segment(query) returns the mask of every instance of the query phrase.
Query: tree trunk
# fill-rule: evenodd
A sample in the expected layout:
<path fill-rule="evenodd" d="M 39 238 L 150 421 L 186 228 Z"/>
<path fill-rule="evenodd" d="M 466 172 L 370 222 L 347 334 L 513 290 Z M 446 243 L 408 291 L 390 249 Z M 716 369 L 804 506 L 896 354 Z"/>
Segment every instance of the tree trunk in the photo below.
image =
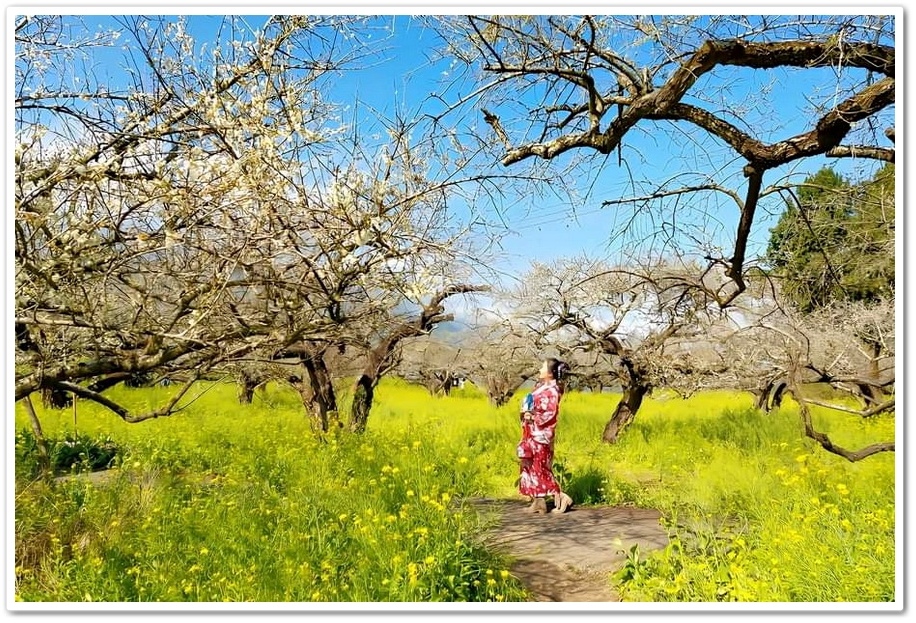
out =
<path fill-rule="evenodd" d="M 764 411 L 768 413 L 773 409 L 781 406 L 782 400 L 787 388 L 787 384 L 785 380 L 772 380 L 767 383 L 764 388 L 761 389 L 757 395 L 756 408 Z"/>
<path fill-rule="evenodd" d="M 878 344 L 871 344 L 872 354 L 869 363 L 869 377 L 875 381 L 874 383 L 861 383 L 856 385 L 865 402 L 866 408 L 882 403 L 887 399 L 884 391 L 880 384 L 880 366 L 879 361 L 881 353 L 881 346 Z"/>
<path fill-rule="evenodd" d="M 757 389 L 751 390 L 755 397 L 755 409 L 763 411 L 768 411 L 768 406 L 769 384 L 767 387 L 762 389 Z"/>
<path fill-rule="evenodd" d="M 317 350 L 307 355 L 302 355 L 301 363 L 308 377 L 308 382 L 302 381 L 294 384 L 298 391 L 310 420 L 313 431 L 320 436 L 328 432 L 332 426 L 339 427 L 339 419 L 337 415 L 337 409 L 336 396 L 330 374 L 324 360 L 324 350 Z"/>
<path fill-rule="evenodd" d="M 626 386 L 622 397 L 612 417 L 605 427 L 602 438 L 604 442 L 613 444 L 618 440 L 620 435 L 634 418 L 645 396 L 649 390 L 649 386 L 642 383 L 635 383 Z"/>
<path fill-rule="evenodd" d="M 35 437 L 39 456 L 39 463 L 42 477 L 48 477 L 51 473 L 51 468 L 50 455 L 40 422 L 31 400 L 31 396 L 25 396 L 24 401 L 29 417 L 32 430 Z"/>
<path fill-rule="evenodd" d="M 364 373 L 359 378 L 356 383 L 351 410 L 350 423 L 350 431 L 356 433 L 361 433 L 365 431 L 369 414 L 371 409 L 374 397 L 374 389 L 377 381 Z"/>
<path fill-rule="evenodd" d="M 367 354 L 367 361 L 362 373 L 355 386 L 353 402 L 351 407 L 350 430 L 356 433 L 364 432 L 373 401 L 374 389 L 382 377 L 395 366 L 398 358 L 398 347 L 402 340 L 427 334 L 440 323 L 453 320 L 453 315 L 443 313 L 442 301 L 455 294 L 486 290 L 480 286 L 454 285 L 439 291 L 422 310 L 419 315 L 397 325 L 375 346 L 371 348 Z"/>
<path fill-rule="evenodd" d="M 491 402 L 495 407 L 500 407 L 508 403 L 509 399 L 511 398 L 511 394 L 508 395 L 504 393 L 497 390 L 489 390 L 488 395 Z"/>
<path fill-rule="evenodd" d="M 516 376 L 488 375 L 486 379 L 487 394 L 491 404 L 496 407 L 500 407 L 508 403 L 515 393 L 520 388 L 527 378 L 526 376 L 520 374 Z"/>
<path fill-rule="evenodd" d="M 860 383 L 857 388 L 863 399 L 867 408 L 879 404 L 885 400 L 885 396 L 882 388 L 876 385 Z"/>
<path fill-rule="evenodd" d="M 248 376 L 244 376 L 239 382 L 238 395 L 238 399 L 241 404 L 251 404 L 255 390 L 259 384 L 257 380 Z"/>
<path fill-rule="evenodd" d="M 780 381 L 775 386 L 772 392 L 768 410 L 767 411 L 780 407 L 784 396 L 787 390 L 788 386 L 785 381 Z"/>
<path fill-rule="evenodd" d="M 70 394 L 64 390 L 56 387 L 46 387 L 41 390 L 42 402 L 46 409 L 61 409 L 66 408 L 72 405 L 72 398 Z"/>
<path fill-rule="evenodd" d="M 441 372 L 434 372 L 430 373 L 422 373 L 423 384 L 432 397 L 442 393 L 449 396 L 454 381 L 454 377 L 450 375 L 443 376 Z"/>
<path fill-rule="evenodd" d="M 124 381 L 124 386 L 132 388 L 140 388 L 149 387 L 151 383 L 151 376 L 149 372 L 132 372 Z"/>

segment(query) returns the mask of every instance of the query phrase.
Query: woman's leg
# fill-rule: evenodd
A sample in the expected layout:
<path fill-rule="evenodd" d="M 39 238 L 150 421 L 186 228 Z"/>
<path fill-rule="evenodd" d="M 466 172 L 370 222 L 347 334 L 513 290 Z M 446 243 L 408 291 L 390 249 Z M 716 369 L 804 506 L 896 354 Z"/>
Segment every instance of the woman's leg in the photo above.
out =
<path fill-rule="evenodd" d="M 572 498 L 567 494 L 563 492 L 553 473 L 552 469 L 554 453 L 554 446 L 551 444 L 545 448 L 546 452 L 543 458 L 543 473 L 542 480 L 550 486 L 549 493 L 553 496 L 554 504 L 554 509 L 563 514 L 573 503 Z"/>
<path fill-rule="evenodd" d="M 535 513 L 543 514 L 548 512 L 546 501 L 546 496 L 553 495 L 555 499 L 555 506 L 559 507 L 562 503 L 562 494 L 552 471 L 552 462 L 553 454 L 550 445 L 533 443 L 533 455 L 531 459 L 521 459 L 520 466 L 519 493 L 533 498 L 529 510 Z"/>
<path fill-rule="evenodd" d="M 530 512 L 535 512 L 537 505 L 537 480 L 534 468 L 534 463 L 532 459 L 526 458 L 522 458 L 520 462 L 519 491 L 520 494 L 528 497 L 530 503 L 526 510 Z"/>
<path fill-rule="evenodd" d="M 546 514 L 548 511 L 546 503 L 546 497 L 542 496 L 537 496 L 533 504 L 533 512 L 539 514 Z"/>

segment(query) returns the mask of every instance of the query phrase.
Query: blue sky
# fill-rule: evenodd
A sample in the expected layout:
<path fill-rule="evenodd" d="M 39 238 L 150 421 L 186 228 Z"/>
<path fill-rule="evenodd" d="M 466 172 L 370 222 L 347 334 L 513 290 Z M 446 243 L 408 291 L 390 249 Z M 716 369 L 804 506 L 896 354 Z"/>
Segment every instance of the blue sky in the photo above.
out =
<path fill-rule="evenodd" d="M 669 124 L 641 123 L 626 137 L 622 150 L 623 166 L 619 166 L 616 154 L 606 157 L 594 153 L 591 170 L 582 174 L 578 185 L 581 196 L 576 202 L 531 191 L 507 198 L 503 204 L 494 206 L 512 226 L 502 242 L 505 253 L 504 266 L 507 273 L 522 272 L 532 259 L 547 260 L 581 254 L 615 257 L 618 252 L 632 248 L 641 238 L 658 229 L 658 221 L 647 218 L 630 221 L 631 211 L 602 206 L 602 202 L 642 193 L 628 183 L 631 176 L 658 184 L 680 172 L 692 170 L 697 174 L 678 179 L 683 183 L 694 183 L 705 174 L 714 175 L 714 180 L 743 194 L 744 181 L 739 172 L 742 164 L 729 149 L 708 140 L 700 154 L 694 151 L 694 137 Z M 345 115 L 359 115 L 363 136 L 371 136 L 372 117 L 412 116 L 442 110 L 443 104 L 429 100 L 432 93 L 443 93 L 443 82 L 452 70 L 447 60 L 436 60 L 439 41 L 434 33 L 424 29 L 422 21 L 407 15 L 378 15 L 378 28 L 370 42 L 381 46 L 360 63 L 360 68 L 335 77 L 329 99 L 350 106 Z M 735 98 L 746 102 L 750 110 L 747 121 L 768 140 L 779 140 L 805 129 L 810 120 L 796 113 L 804 104 L 805 90 L 792 88 L 799 79 L 788 70 L 764 72 L 745 70 L 732 86 Z M 737 225 L 738 210 L 734 204 L 719 200 L 713 193 L 679 199 L 678 227 L 727 246 Z M 773 214 L 760 210 L 751 241 L 751 253 L 762 251 L 777 216 L 779 204 L 770 204 Z M 192 29 L 205 42 L 220 22 L 215 6 L 212 15 L 193 15 Z M 698 94 L 720 88 L 722 78 L 715 73 L 703 77 L 694 89 Z M 824 158 L 813 158 L 792 166 L 804 175 L 830 162 Z M 481 131 L 488 131 L 478 112 L 454 120 L 456 124 L 476 124 Z M 692 203 L 700 207 L 692 224 L 683 208 Z M 764 183 L 773 183 L 786 171 L 770 171 Z M 105 14 L 86 18 L 88 25 L 107 22 Z M 521 167 L 505 169 L 494 162 L 497 172 L 513 173 Z M 848 169 L 849 160 L 832 162 L 842 170 Z M 455 99 L 457 90 L 444 93 L 446 99 Z M 806 70 L 801 80 L 819 73 Z M 135 11 L 113 8 L 111 14 Z M 254 27 L 263 18 L 251 17 Z M 819 71 L 829 81 L 828 69 Z"/>
<path fill-rule="evenodd" d="M 678 135 L 679 129 L 643 122 L 624 141 L 623 154 L 624 166 L 618 166 L 616 154 L 607 158 L 595 153 L 594 164 L 601 172 L 583 177 L 582 189 L 590 193 L 578 202 L 522 195 L 500 207 L 514 227 L 504 241 L 510 267 L 522 269 L 532 258 L 547 259 L 584 253 L 613 256 L 623 245 L 632 244 L 632 238 L 619 235 L 631 212 L 601 207 L 601 202 L 633 195 L 635 191 L 627 182 L 629 176 L 660 182 L 677 173 L 694 169 L 699 173 L 715 174 L 715 179 L 744 195 L 744 181 L 739 172 L 742 164 L 727 147 L 711 144 L 707 146 L 708 156 L 696 156 L 692 151 L 692 138 Z M 392 37 L 386 41 L 388 50 L 374 67 L 363 69 L 339 81 L 334 92 L 343 102 L 355 96 L 387 115 L 428 111 L 423 105 L 431 92 L 439 92 L 450 68 L 447 62 L 430 62 L 436 52 L 437 38 L 408 16 L 388 17 L 384 21 L 392 26 Z M 700 79 L 694 91 L 715 90 L 727 79 L 736 99 L 751 108 L 746 122 L 766 140 L 776 141 L 810 129 L 810 118 L 798 113 L 806 104 L 807 90 L 797 88 L 800 80 L 823 79 L 830 85 L 830 70 L 774 70 L 766 72 L 728 68 L 721 75 L 715 72 Z M 694 230 L 728 244 L 737 225 L 738 211 L 733 203 L 717 201 L 708 218 L 697 218 Z M 847 175 L 854 175 L 850 160 L 814 158 L 769 172 L 764 183 L 774 183 L 791 170 L 797 181 L 828 163 Z M 779 203 L 763 203 L 752 236 L 750 253 L 762 252 L 778 215 Z M 687 202 L 706 202 L 715 196 L 705 194 L 680 200 L 681 209 Z M 644 221 L 633 230 L 636 236 L 655 227 L 654 223 Z"/>

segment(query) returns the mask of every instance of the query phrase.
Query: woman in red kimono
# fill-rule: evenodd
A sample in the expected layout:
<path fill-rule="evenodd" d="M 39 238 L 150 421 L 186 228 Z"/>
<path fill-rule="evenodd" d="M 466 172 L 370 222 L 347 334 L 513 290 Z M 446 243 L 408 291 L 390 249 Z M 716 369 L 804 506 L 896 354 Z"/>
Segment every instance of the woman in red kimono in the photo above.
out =
<path fill-rule="evenodd" d="M 521 472 L 519 484 L 520 494 L 532 497 L 532 503 L 528 510 L 538 513 L 547 513 L 546 496 L 553 495 L 554 505 L 559 512 L 565 512 L 573 502 L 569 495 L 562 492 L 552 472 L 555 432 L 562 389 L 558 383 L 564 376 L 568 368 L 566 364 L 554 358 L 548 358 L 542 365 L 539 375 L 539 380 L 531 394 L 527 395 L 522 410 L 522 438 L 518 445 Z"/>

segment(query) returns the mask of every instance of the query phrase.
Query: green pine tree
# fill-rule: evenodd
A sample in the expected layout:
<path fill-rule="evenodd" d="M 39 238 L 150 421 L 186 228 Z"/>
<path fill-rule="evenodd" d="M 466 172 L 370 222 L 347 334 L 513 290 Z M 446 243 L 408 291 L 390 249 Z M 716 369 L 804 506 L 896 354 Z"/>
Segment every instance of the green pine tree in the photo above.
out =
<path fill-rule="evenodd" d="M 824 168 L 804 181 L 771 233 L 766 258 L 774 276 L 781 279 L 785 296 L 803 312 L 809 312 L 837 301 L 859 301 L 873 302 L 894 294 L 894 165 L 888 164 L 870 179 L 852 185 L 830 168 Z"/>

